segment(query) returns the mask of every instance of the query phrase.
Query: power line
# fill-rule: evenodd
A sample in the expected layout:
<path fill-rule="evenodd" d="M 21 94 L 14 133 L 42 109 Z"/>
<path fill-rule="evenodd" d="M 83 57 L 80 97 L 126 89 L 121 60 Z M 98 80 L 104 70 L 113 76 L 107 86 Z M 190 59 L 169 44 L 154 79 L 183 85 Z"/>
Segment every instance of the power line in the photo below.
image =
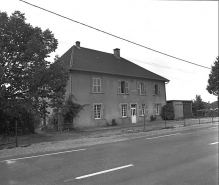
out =
<path fill-rule="evenodd" d="M 128 58 L 129 60 L 137 62 L 137 63 L 141 63 L 147 65 L 152 65 L 153 66 L 162 68 L 167 69 L 172 69 L 180 71 L 186 73 L 194 73 L 194 72 L 181 69 L 175 68 L 165 65 L 161 65 L 156 63 L 148 62 L 146 61 L 133 58 Z"/>
<path fill-rule="evenodd" d="M 95 30 L 109 35 L 119 39 L 133 44 L 147 49 L 158 53 L 175 59 L 188 63 L 201 67 L 208 69 L 212 69 L 211 68 L 204 66 L 191 62 L 188 61 L 171 55 L 167 54 L 151 48 L 145 46 L 129 40 L 123 38 L 110 33 L 96 28 L 80 22 L 64 16 L 59 14 L 46 9 L 30 3 L 23 0 L 18 0 L 29 5 L 40 9 L 50 13 L 58 16 L 71 21 L 82 25 L 90 28 Z"/>

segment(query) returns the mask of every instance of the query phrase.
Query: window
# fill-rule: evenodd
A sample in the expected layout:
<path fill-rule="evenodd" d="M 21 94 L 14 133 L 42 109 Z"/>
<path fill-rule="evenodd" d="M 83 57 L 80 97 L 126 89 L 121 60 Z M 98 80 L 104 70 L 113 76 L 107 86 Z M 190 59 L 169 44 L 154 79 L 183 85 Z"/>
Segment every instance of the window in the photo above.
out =
<path fill-rule="evenodd" d="M 94 104 L 94 118 L 97 119 L 101 119 L 101 104 Z"/>
<path fill-rule="evenodd" d="M 128 94 L 129 92 L 129 86 L 128 81 L 120 81 L 119 79 L 118 84 L 118 94 Z"/>
<path fill-rule="evenodd" d="M 154 84 L 153 93 L 155 95 L 160 95 L 160 86 L 158 84 Z"/>
<path fill-rule="evenodd" d="M 139 107 L 139 115 L 142 116 L 146 115 L 147 117 L 148 113 L 148 104 L 140 104 Z"/>
<path fill-rule="evenodd" d="M 121 107 L 121 111 L 122 117 L 127 117 L 127 104 L 122 104 Z"/>
<path fill-rule="evenodd" d="M 96 93 L 101 93 L 101 79 L 99 78 L 93 78 L 93 92 Z"/>
<path fill-rule="evenodd" d="M 140 104 L 139 107 L 139 114 L 140 116 L 144 116 L 145 114 L 145 104 Z"/>
<path fill-rule="evenodd" d="M 146 95 L 147 94 L 146 91 L 146 83 L 138 83 L 140 82 L 137 83 L 138 95 Z"/>
<path fill-rule="evenodd" d="M 154 107 L 154 113 L 155 115 L 159 115 L 160 113 L 160 104 L 155 104 Z"/>
<path fill-rule="evenodd" d="M 148 104 L 145 104 L 145 114 L 148 115 Z"/>

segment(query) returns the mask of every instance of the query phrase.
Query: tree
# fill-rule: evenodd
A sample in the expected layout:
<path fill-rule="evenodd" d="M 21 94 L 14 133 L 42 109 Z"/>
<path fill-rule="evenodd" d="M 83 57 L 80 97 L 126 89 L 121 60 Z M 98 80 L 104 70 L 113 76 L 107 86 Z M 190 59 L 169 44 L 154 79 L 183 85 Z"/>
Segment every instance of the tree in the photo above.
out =
<path fill-rule="evenodd" d="M 209 93 L 214 95 L 218 97 L 218 108 L 219 106 L 219 56 L 217 56 L 215 62 L 214 60 L 214 64 L 211 68 L 211 71 L 209 75 L 208 83 L 207 88 L 206 88 Z"/>
<path fill-rule="evenodd" d="M 53 52 L 57 49 L 58 43 L 51 31 L 47 28 L 44 32 L 38 27 L 34 27 L 25 22 L 25 15 L 18 11 L 16 11 L 9 17 L 6 12 L 0 12 L 0 107 L 1 115 L 9 115 L 19 117 L 19 109 L 24 108 L 29 112 L 33 111 L 41 116 L 44 115 L 45 108 L 49 106 L 54 108 L 60 106 L 64 100 L 65 88 L 69 77 L 67 67 L 56 58 L 54 64 L 46 60 L 51 52 Z"/>
<path fill-rule="evenodd" d="M 194 99 L 192 105 L 193 114 L 196 115 L 197 114 L 197 110 L 200 110 L 205 109 L 204 102 L 202 100 L 201 95 L 196 95 L 195 101 Z"/>
<path fill-rule="evenodd" d="M 79 112 L 83 109 L 84 106 L 87 106 L 85 105 L 81 105 L 77 103 L 73 102 L 73 98 L 74 99 L 76 98 L 71 94 L 70 93 L 66 100 L 63 107 L 62 106 L 62 111 L 61 109 L 63 116 L 65 124 L 66 123 L 71 123 L 73 122 L 73 118 L 77 117 Z"/>
<path fill-rule="evenodd" d="M 161 111 L 161 116 L 163 120 L 173 120 L 175 116 L 174 111 L 173 105 L 172 104 L 169 104 L 162 106 Z"/>

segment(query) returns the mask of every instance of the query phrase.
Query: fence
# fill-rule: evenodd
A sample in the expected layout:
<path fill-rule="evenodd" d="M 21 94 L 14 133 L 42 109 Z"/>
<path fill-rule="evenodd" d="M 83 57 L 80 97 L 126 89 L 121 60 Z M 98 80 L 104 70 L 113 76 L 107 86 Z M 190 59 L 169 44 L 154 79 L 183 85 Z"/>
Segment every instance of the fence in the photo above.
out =
<path fill-rule="evenodd" d="M 23 128 L 19 127 L 18 126 L 17 121 L 15 121 L 15 126 L 13 127 L 6 127 L 6 131 L 3 135 L 2 133 L 2 137 L 0 139 L 0 149 L 4 148 L 5 145 L 9 145 L 14 144 L 16 148 L 17 146 L 18 148 L 18 137 L 17 137 L 20 132 L 21 132 Z"/>
<path fill-rule="evenodd" d="M 144 130 L 145 130 L 147 126 L 151 126 L 164 128 L 178 126 L 186 126 L 196 124 L 210 123 L 219 122 L 219 111 L 217 110 L 202 110 L 197 114 L 193 115 L 192 112 L 188 113 L 187 109 L 186 111 L 187 111 L 185 115 L 185 107 L 184 108 L 183 104 L 179 104 L 178 110 L 181 110 L 181 112 L 177 114 L 177 115 L 175 118 L 167 120 L 166 117 L 166 112 L 164 109 L 164 115 L 165 113 L 164 119 L 158 119 L 158 118 L 153 121 L 151 120 L 150 122 L 146 122 L 146 117 L 144 117 Z"/>

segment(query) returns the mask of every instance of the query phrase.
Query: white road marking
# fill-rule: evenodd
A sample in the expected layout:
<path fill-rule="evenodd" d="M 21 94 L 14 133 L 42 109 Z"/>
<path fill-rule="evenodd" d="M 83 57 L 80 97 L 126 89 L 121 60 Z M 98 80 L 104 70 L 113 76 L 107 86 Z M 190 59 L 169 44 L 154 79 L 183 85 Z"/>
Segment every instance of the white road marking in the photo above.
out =
<path fill-rule="evenodd" d="M 219 142 L 215 142 L 213 143 L 208 144 L 210 145 L 214 145 L 219 143 Z"/>
<path fill-rule="evenodd" d="M 158 138 L 171 136 L 176 135 L 181 135 L 181 133 L 175 133 L 177 134 L 172 134 L 160 136 L 148 138 L 145 139 L 154 139 Z"/>
<path fill-rule="evenodd" d="M 62 152 L 52 153 L 39 155 L 26 157 L 11 159 L 9 159 L 1 161 L 0 162 L 7 162 L 19 160 L 33 158 L 45 156 L 55 155 L 59 154 L 68 153 L 76 151 L 81 151 L 86 149 L 80 149 L 76 150 L 64 151 Z"/>
<path fill-rule="evenodd" d="M 207 128 L 210 129 L 214 129 L 219 127 L 209 127 L 211 128 Z"/>
<path fill-rule="evenodd" d="M 120 167 L 114 168 L 107 170 L 102 171 L 90 174 L 89 174 L 82 176 L 76 177 L 75 179 L 77 179 L 77 180 L 93 176 L 100 175 L 101 174 L 110 172 L 126 168 L 134 166 L 133 164 L 129 164 L 129 165 L 122 166 Z M 64 182 L 67 182 L 72 180 L 74 179 L 67 179 L 69 180 L 65 180 Z"/>

